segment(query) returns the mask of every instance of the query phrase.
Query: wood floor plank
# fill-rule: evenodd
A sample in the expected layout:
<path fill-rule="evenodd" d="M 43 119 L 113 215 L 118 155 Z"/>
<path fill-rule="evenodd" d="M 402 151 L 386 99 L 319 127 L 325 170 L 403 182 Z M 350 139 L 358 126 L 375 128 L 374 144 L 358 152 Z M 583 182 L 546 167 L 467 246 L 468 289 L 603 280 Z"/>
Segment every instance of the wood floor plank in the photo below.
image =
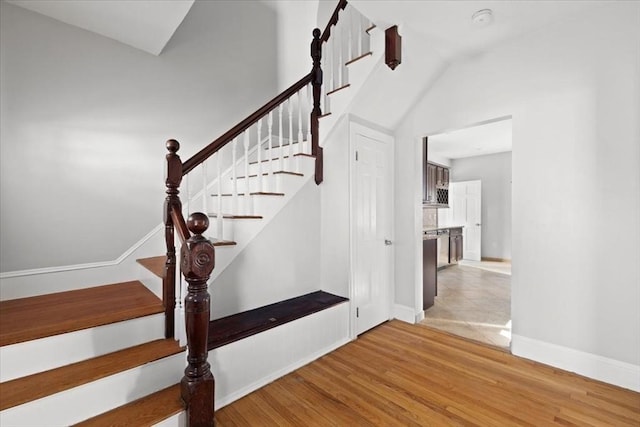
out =
<path fill-rule="evenodd" d="M 180 395 L 180 383 L 172 386 L 105 413 L 92 418 L 77 424 L 78 427 L 102 427 L 106 426 L 113 427 L 144 426 L 150 426 L 158 423 L 184 410 L 183 404 Z"/>
<path fill-rule="evenodd" d="M 0 384 L 0 411 L 69 389 L 169 356 L 176 354 L 182 351 L 177 341 L 170 339 L 161 339 L 147 343 L 40 373 L 5 382 Z"/>
<path fill-rule="evenodd" d="M 522 426 L 563 425 L 588 426 L 593 425 L 640 426 L 640 394 L 514 356 L 500 349 L 466 340 L 427 327 L 390 321 L 364 334 L 356 340 L 237 401 L 219 410 L 216 415 L 223 425 L 395 425 Z"/>
<path fill-rule="evenodd" d="M 26 341 L 121 321 L 163 312 L 162 302 L 139 281 L 132 281 L 83 289 L 0 302 L 0 347 Z"/>

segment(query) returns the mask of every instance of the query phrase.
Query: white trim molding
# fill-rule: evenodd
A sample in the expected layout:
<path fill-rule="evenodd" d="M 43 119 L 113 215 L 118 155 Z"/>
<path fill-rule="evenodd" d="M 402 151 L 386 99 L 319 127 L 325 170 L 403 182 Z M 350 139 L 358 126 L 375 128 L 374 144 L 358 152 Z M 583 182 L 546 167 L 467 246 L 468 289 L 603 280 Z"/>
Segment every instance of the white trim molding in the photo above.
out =
<path fill-rule="evenodd" d="M 597 380 L 635 391 L 640 393 L 640 366 L 558 345 L 545 342 L 513 334 L 511 344 L 512 354 L 521 357 L 552 366 Z"/>
<path fill-rule="evenodd" d="M 113 266 L 120 264 L 145 243 L 164 228 L 164 224 L 159 224 L 115 260 L 62 266 L 46 267 L 34 269 L 12 271 L 0 273 L 0 279 L 4 279 L 16 277 L 30 276 L 68 271 L 89 269 Z"/>
<path fill-rule="evenodd" d="M 418 321 L 414 310 L 410 307 L 398 304 L 393 304 L 393 310 L 392 314 L 393 318 L 410 324 L 414 324 Z"/>

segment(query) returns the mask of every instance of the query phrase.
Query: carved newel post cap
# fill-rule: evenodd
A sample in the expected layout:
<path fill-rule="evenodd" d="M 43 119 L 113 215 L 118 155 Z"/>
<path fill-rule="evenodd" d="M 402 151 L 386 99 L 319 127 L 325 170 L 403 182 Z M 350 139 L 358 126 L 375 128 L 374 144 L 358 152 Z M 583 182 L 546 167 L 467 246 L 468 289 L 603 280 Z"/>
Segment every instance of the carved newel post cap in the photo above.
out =
<path fill-rule="evenodd" d="M 198 235 L 202 234 L 208 229 L 209 225 L 209 220 L 208 216 L 201 212 L 197 212 L 190 215 L 187 220 L 187 226 L 191 233 Z"/>
<path fill-rule="evenodd" d="M 166 146 L 167 150 L 173 153 L 177 152 L 179 150 L 180 146 L 179 142 L 177 140 L 173 139 L 169 139 L 166 143 Z"/>
<path fill-rule="evenodd" d="M 312 33 L 313 37 L 316 39 L 318 39 L 319 38 L 321 34 L 321 30 L 319 28 L 315 28 Z"/>

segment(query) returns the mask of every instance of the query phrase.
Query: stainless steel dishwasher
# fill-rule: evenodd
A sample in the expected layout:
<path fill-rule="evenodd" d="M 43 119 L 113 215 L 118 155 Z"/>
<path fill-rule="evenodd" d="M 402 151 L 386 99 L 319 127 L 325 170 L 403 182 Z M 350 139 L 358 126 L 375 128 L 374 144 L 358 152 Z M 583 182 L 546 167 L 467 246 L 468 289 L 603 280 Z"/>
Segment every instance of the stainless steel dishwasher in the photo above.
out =
<path fill-rule="evenodd" d="M 449 265 L 449 245 L 450 241 L 449 239 L 450 235 L 449 233 L 449 229 L 442 229 L 437 231 L 437 249 L 438 257 L 437 268 L 439 269 L 445 267 Z"/>

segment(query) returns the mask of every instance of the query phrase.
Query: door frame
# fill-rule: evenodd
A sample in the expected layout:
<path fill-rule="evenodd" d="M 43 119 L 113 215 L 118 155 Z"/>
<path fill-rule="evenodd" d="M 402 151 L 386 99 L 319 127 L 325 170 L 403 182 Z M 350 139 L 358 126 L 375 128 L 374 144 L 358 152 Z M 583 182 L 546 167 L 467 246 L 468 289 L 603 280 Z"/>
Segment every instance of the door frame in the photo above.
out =
<path fill-rule="evenodd" d="M 349 161 L 349 258 L 350 271 L 349 276 L 349 289 L 350 311 L 349 334 L 351 340 L 357 339 L 356 325 L 355 276 L 355 258 L 356 254 L 355 239 L 355 183 L 356 160 L 355 151 L 355 137 L 358 132 L 373 139 L 386 141 L 389 145 L 389 173 L 390 181 L 389 201 L 393 207 L 395 188 L 395 171 L 394 167 L 395 151 L 395 138 L 391 135 L 349 119 L 349 140 L 348 145 Z M 395 249 L 392 243 L 390 247 L 389 274 L 389 283 L 386 290 L 388 308 L 388 320 L 393 319 L 393 310 L 395 282 Z M 390 234 L 389 239 L 394 243 L 395 235 L 395 213 L 393 208 L 390 208 Z"/>

